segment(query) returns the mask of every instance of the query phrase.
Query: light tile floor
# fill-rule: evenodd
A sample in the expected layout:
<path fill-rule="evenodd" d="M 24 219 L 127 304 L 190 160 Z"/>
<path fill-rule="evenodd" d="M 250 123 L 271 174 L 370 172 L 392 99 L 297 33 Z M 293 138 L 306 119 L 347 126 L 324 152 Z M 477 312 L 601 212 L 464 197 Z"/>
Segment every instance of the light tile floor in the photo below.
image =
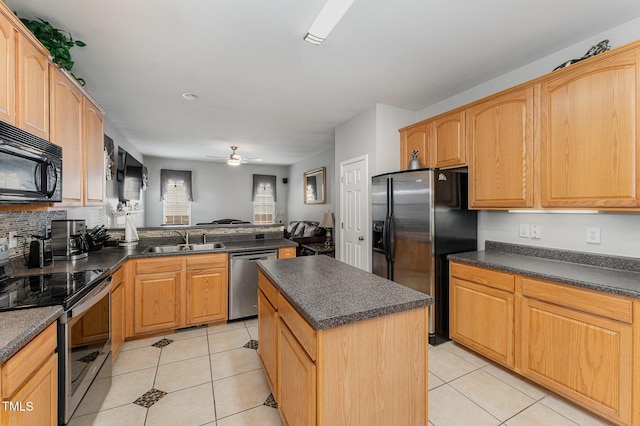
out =
<path fill-rule="evenodd" d="M 108 385 L 109 378 L 101 373 L 91 387 L 68 425 L 184 425 L 259 426 L 282 425 L 277 410 L 265 404 L 270 394 L 256 350 L 244 347 L 250 340 L 257 340 L 257 320 L 247 320 L 214 327 L 191 329 L 164 336 L 173 342 L 161 348 L 150 346 L 164 338 L 157 337 L 125 343 L 111 373 L 111 387 L 101 404 L 93 397 Z M 429 347 L 429 422 L 431 426 L 497 425 L 516 426 L 527 425 L 574 425 L 591 426 L 608 424 L 451 341 L 435 347 Z M 152 388 L 167 393 L 148 408 L 133 403 Z"/>

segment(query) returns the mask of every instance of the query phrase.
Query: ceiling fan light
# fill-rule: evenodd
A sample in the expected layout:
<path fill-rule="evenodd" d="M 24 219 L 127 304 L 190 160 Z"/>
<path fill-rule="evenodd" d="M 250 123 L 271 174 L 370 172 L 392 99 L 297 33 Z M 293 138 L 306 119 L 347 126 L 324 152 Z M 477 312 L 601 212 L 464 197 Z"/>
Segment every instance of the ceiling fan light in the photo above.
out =
<path fill-rule="evenodd" d="M 322 9 L 312 24 L 304 38 L 304 40 L 310 43 L 318 45 L 321 44 L 350 7 L 353 4 L 354 0 L 327 0 Z"/>
<path fill-rule="evenodd" d="M 227 160 L 227 164 L 233 166 L 237 166 L 241 164 L 242 162 L 241 160 L 234 158 L 230 158 L 228 159 Z"/>

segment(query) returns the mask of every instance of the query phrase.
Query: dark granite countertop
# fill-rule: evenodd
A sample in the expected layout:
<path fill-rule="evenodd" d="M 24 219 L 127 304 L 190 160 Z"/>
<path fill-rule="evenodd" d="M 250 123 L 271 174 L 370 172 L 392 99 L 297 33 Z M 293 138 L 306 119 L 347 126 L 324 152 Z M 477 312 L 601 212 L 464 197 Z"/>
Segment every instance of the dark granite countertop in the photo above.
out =
<path fill-rule="evenodd" d="M 449 255 L 449 260 L 552 281 L 629 297 L 640 298 L 640 259 L 617 256 L 612 256 L 572 251 L 543 248 L 487 241 L 484 251 L 480 251 Z"/>
<path fill-rule="evenodd" d="M 327 256 L 306 256 L 296 258 L 258 261 L 258 266 L 279 289 L 286 298 L 315 329 L 324 329 L 371 318 L 434 304 L 432 297 L 349 265 Z"/>
<path fill-rule="evenodd" d="M 90 252 L 87 258 L 70 261 L 55 261 L 53 265 L 36 269 L 28 269 L 21 263 L 17 266 L 7 268 L 7 275 L 20 276 L 61 272 L 72 272 L 95 269 L 102 269 L 114 271 L 128 259 L 167 256 L 203 254 L 207 253 L 265 249 L 276 249 L 282 247 L 295 247 L 298 243 L 285 239 L 266 239 L 262 240 L 234 241 L 224 242 L 226 248 L 206 251 L 192 251 L 169 253 L 149 253 L 145 252 L 148 247 L 154 243 L 149 244 L 142 241 L 137 246 L 130 248 L 112 247 L 104 248 L 100 251 Z M 0 312 L 0 363 L 4 362 L 30 341 L 34 337 L 54 321 L 63 311 L 61 306 L 49 307 Z"/>
<path fill-rule="evenodd" d="M 26 309 L 4 312 L 0 316 L 0 364 L 5 362 L 19 351 L 23 347 L 58 318 L 62 314 L 63 310 L 61 306 L 53 306 L 49 307 Z"/>

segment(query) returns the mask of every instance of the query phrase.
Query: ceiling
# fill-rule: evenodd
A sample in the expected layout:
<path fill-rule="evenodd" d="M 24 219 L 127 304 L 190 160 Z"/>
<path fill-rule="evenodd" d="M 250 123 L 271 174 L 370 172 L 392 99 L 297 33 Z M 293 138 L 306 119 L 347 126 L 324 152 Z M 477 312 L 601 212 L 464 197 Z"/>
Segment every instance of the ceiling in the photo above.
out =
<path fill-rule="evenodd" d="M 73 47 L 74 73 L 87 81 L 86 89 L 107 112 L 107 120 L 144 155 L 209 161 L 207 155 L 224 157 L 231 154 L 230 145 L 237 145 L 241 156 L 263 159 L 264 164 L 292 164 L 312 156 L 334 145 L 334 127 L 377 103 L 417 110 L 639 16 L 640 4 L 637 0 L 453 0 L 443 1 L 407 0 L 357 0 L 320 47 L 303 41 L 303 37 L 323 5 L 325 0 L 112 0 L 108 1 L 64 0 L 4 0 L 20 17 L 43 18 L 88 44 L 83 48 Z M 198 101 L 188 101 L 181 97 L 185 91 L 199 95 Z"/>

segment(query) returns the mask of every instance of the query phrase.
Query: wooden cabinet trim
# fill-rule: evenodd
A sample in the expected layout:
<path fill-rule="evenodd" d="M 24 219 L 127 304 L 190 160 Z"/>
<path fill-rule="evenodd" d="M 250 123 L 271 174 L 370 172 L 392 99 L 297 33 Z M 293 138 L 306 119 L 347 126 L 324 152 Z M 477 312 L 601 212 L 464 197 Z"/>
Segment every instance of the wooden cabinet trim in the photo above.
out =
<path fill-rule="evenodd" d="M 587 289 L 582 289 L 572 286 L 532 279 L 524 277 L 522 281 L 522 292 L 523 296 L 548 302 L 557 305 L 589 313 L 606 318 L 630 324 L 633 320 L 633 303 L 631 299 L 621 296 L 614 295 Z"/>
<path fill-rule="evenodd" d="M 146 274 L 160 272 L 177 272 L 182 270 L 183 257 L 179 256 L 174 257 L 172 256 L 165 256 L 161 257 L 136 260 L 135 269 L 135 274 Z"/>
<path fill-rule="evenodd" d="M 268 278 L 259 270 L 258 277 L 258 285 L 259 289 L 263 291 L 268 301 L 277 309 L 278 304 L 277 299 L 278 301 L 278 291 Z"/>
<path fill-rule="evenodd" d="M 514 275 L 489 269 L 471 266 L 464 264 L 452 262 L 450 268 L 452 276 L 480 284 L 509 292 L 514 292 L 515 280 Z"/>
<path fill-rule="evenodd" d="M 186 266 L 186 270 L 211 269 L 227 269 L 228 265 L 228 255 L 225 253 L 218 253 L 214 254 L 190 255 L 185 256 Z"/>
<path fill-rule="evenodd" d="M 286 299 L 280 292 L 278 296 L 277 308 L 280 319 L 285 323 L 308 354 L 311 359 L 315 361 L 317 357 L 317 332 L 297 311 Z"/>
<path fill-rule="evenodd" d="M 10 398 L 13 394 L 56 350 L 57 344 L 57 322 L 54 322 L 38 335 L 0 367 L 1 374 L 2 396 L 3 399 Z"/>

